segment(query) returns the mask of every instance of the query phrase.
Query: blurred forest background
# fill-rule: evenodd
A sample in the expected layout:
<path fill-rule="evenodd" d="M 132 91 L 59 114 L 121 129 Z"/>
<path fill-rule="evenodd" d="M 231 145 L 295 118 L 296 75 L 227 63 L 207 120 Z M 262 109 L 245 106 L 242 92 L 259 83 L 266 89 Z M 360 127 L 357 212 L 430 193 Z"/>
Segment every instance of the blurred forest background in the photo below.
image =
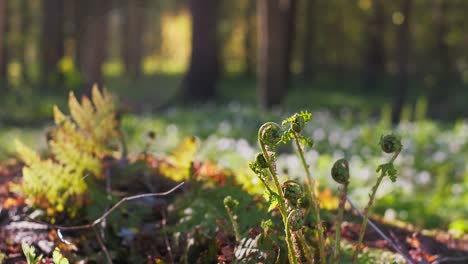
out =
<path fill-rule="evenodd" d="M 308 110 L 313 113 L 311 126 L 303 132 L 316 142 L 305 154 L 315 176 L 330 196 L 336 185 L 329 176 L 333 161 L 343 158 L 350 160 L 352 175 L 349 196 L 362 208 L 367 203 L 369 187 L 375 183 L 375 169 L 383 158 L 378 144 L 381 135 L 392 131 L 402 137 L 404 148 L 396 163 L 400 176 L 395 184 L 386 183 L 381 187 L 374 212 L 389 221 L 402 220 L 417 227 L 449 230 L 457 238 L 468 233 L 468 0 L 101 0 L 0 0 L 0 161 L 13 162 L 18 153 L 14 138 L 40 153 L 46 153 L 49 148 L 49 132 L 53 124 L 53 105 L 69 110 L 67 96 L 71 90 L 79 97 L 90 94 L 93 82 L 105 87 L 119 100 L 119 119 L 126 153 L 140 157 L 141 153 L 172 159 L 171 153 L 183 153 L 187 172 L 191 161 L 210 162 L 225 171 L 244 187 L 238 191 L 239 197 L 247 197 L 245 191 L 261 195 L 264 191 L 248 165 L 258 151 L 258 128 L 266 121 L 281 120 L 294 112 Z M 292 152 L 294 148 L 286 146 L 278 156 L 278 169 L 293 179 L 304 178 L 302 163 Z M 224 215 L 226 207 L 220 202 L 230 190 L 214 187 L 200 203 L 203 207 L 192 212 L 210 212 L 215 203 Z M 140 174 L 129 171 L 129 187 Z M 145 190 L 147 182 L 135 186 L 135 193 Z M 204 215 L 194 223 L 212 224 Z M 252 217 L 246 215 L 237 219 L 253 222 Z M 11 193 L 3 191 L 3 198 Z"/>
<path fill-rule="evenodd" d="M 286 105 L 297 107 L 338 109 L 343 107 L 362 112 L 374 113 L 385 107 L 392 110 L 392 123 L 398 123 L 401 118 L 411 118 L 421 112 L 439 120 L 453 120 L 468 115 L 468 55 L 466 48 L 468 41 L 468 0 L 404 0 L 392 1 L 370 0 L 261 0 L 254 1 L 180 0 L 173 1 L 153 0 L 0 0 L 0 120 L 13 123 L 30 122 L 49 116 L 52 103 L 64 97 L 69 89 L 87 94 L 93 82 L 103 84 L 129 103 L 135 110 L 150 111 L 174 104 L 211 101 L 220 102 L 236 100 L 260 105 L 264 108 Z"/>

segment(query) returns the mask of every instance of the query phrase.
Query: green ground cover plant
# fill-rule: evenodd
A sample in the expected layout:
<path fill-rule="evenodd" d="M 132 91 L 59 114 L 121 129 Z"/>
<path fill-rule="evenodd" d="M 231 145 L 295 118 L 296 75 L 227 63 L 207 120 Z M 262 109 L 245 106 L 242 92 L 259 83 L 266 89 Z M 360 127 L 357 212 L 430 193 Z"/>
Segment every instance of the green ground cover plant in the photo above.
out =
<path fill-rule="evenodd" d="M 42 255 L 37 256 L 35 252 L 35 248 L 23 242 L 22 246 L 23 254 L 24 254 L 26 258 L 27 264 L 37 264 L 42 263 L 43 257 Z M 59 248 L 55 248 L 52 255 L 52 260 L 54 264 L 69 264 L 69 262 L 67 258 L 63 257 L 61 253 Z"/>
<path fill-rule="evenodd" d="M 394 128 L 395 132 L 402 136 L 406 147 L 396 162 L 400 169 L 400 180 L 391 187 L 385 184 L 382 187 L 380 203 L 375 206 L 375 212 L 381 215 L 386 215 L 390 221 L 397 220 L 407 221 L 426 228 L 452 229 L 454 233 L 463 234 L 468 226 L 463 219 L 468 212 L 464 206 L 468 200 L 468 186 L 466 185 L 468 174 L 466 159 L 468 155 L 468 124 L 466 120 L 459 120 L 451 124 L 444 124 L 421 118 L 414 121 L 406 121 Z M 198 107 L 196 112 L 191 108 L 172 108 L 154 115 L 124 115 L 122 119 L 122 130 L 125 135 L 130 154 L 136 153 L 145 147 L 147 141 L 140 131 L 154 131 L 158 137 L 157 144 L 150 147 L 149 153 L 160 155 L 172 150 L 187 136 L 196 135 L 201 139 L 195 159 L 208 160 L 218 163 L 224 168 L 232 170 L 249 191 L 261 193 L 247 164 L 256 155 L 255 140 L 258 128 L 264 121 L 284 118 L 291 114 L 287 111 L 266 114 L 253 107 L 236 103 L 231 103 L 222 109 L 212 105 Z M 314 139 L 315 145 L 313 149 L 307 150 L 305 154 L 309 164 L 315 168 L 315 174 L 320 183 L 331 185 L 327 169 L 332 166 L 334 160 L 344 157 L 351 161 L 355 175 L 349 194 L 354 200 L 363 206 L 367 197 L 365 189 L 360 186 L 372 186 L 369 176 L 380 161 L 378 159 L 379 148 L 373 143 L 379 140 L 378 136 L 391 128 L 387 112 L 383 112 L 380 118 L 352 116 L 351 112 L 344 111 L 338 116 L 326 111 L 314 111 L 314 123 L 304 129 Z M 33 149 L 42 153 L 48 148 L 43 136 L 50 126 L 35 128 L 24 128 L 4 126 L 0 130 L 0 156 L 3 160 L 14 155 L 16 151 L 12 138 L 18 138 Z M 288 170 L 291 177 L 301 177 L 296 173 L 300 164 L 298 158 L 281 149 L 278 158 L 279 170 Z M 396 195 L 383 195 L 391 191 Z M 209 115 L 209 119 L 203 118 Z"/>
<path fill-rule="evenodd" d="M 40 205 L 48 208 L 47 214 L 51 216 L 60 213 L 73 217 L 77 215 L 78 209 L 86 205 L 87 182 L 85 178 L 90 175 L 94 179 L 103 180 L 103 164 L 101 160 L 106 157 L 112 157 L 116 149 L 114 145 L 118 142 L 120 135 L 116 113 L 116 105 L 112 97 L 105 89 L 102 94 L 95 85 L 92 91 L 92 98 L 83 97 L 80 105 L 73 93 L 70 94 L 69 101 L 70 117 L 66 117 L 56 106 L 54 112 L 55 127 L 48 133 L 48 144 L 51 156 L 50 158 L 42 159 L 38 153 L 19 141 L 16 143 L 19 157 L 25 164 L 22 171 L 23 177 L 22 183 L 18 188 L 21 193 L 28 197 L 28 201 L 33 205 Z"/>
<path fill-rule="evenodd" d="M 281 126 L 273 122 L 268 122 L 261 126 L 258 133 L 258 141 L 262 152 L 257 155 L 255 161 L 250 163 L 250 167 L 264 185 L 266 194 L 270 203 L 270 210 L 278 208 L 283 221 L 285 238 L 287 245 L 289 263 L 313 263 L 315 259 L 322 263 L 339 263 L 340 233 L 336 232 L 335 244 L 327 246 L 323 225 L 320 214 L 320 203 L 318 199 L 316 182 L 304 157 L 304 147 L 313 147 L 313 140 L 307 138 L 301 133 L 311 118 L 310 112 L 300 112 L 284 120 Z M 356 261 L 358 256 L 368 220 L 377 190 L 384 177 L 389 177 L 392 181 L 396 181 L 397 173 L 393 163 L 402 149 L 401 139 L 392 134 L 382 136 L 379 144 L 384 152 L 394 154 L 389 162 L 379 165 L 377 170 L 380 174 L 370 194 L 358 240 L 352 260 Z M 293 141 L 306 175 L 304 187 L 300 182 L 289 180 L 280 183 L 280 178 L 276 164 L 276 149 L 279 144 L 285 144 Z M 342 192 L 337 224 L 341 223 L 346 196 L 346 192 L 349 181 L 349 166 L 347 160 L 339 159 L 331 169 L 332 178 L 337 182 L 344 185 Z M 315 224 L 311 228 L 315 234 L 315 239 L 309 244 L 304 237 L 305 218 L 313 218 Z M 335 230 L 340 230 L 342 226 L 337 226 Z M 316 246 L 313 250 L 311 244 Z M 311 217 L 307 214 L 311 212 Z"/>
<path fill-rule="evenodd" d="M 404 123 L 394 130 L 402 139 L 392 134 L 380 137 L 380 133 L 391 129 L 383 114 L 380 122 L 373 124 L 354 124 L 344 117 L 340 123 L 327 112 L 314 112 L 314 120 L 309 112 L 301 112 L 291 115 L 284 112 L 261 114 L 254 109 L 234 104 L 205 118 L 214 108 L 207 107 L 194 111 L 169 110 L 158 117 L 124 115 L 120 124 L 115 117 L 117 105 L 109 103 L 99 104 L 108 96 L 95 90 L 90 100 L 85 99 L 79 104 L 75 97 L 70 98 L 70 117 L 55 109 L 55 124 L 48 134 L 47 149 L 31 149 L 28 140 L 17 146 L 25 163 L 22 192 L 29 196 L 30 205 L 48 212 L 48 217 L 39 219 L 61 223 L 82 223 L 92 221 L 125 194 L 164 190 L 175 181 L 185 181 L 187 187 L 173 199 L 169 199 L 159 215 L 166 224 L 160 225 L 150 243 L 157 245 L 163 241 L 173 248 L 172 257 L 161 257 L 187 263 L 193 260 L 204 262 L 224 258 L 243 263 L 260 260 L 270 263 L 288 261 L 292 263 L 346 263 L 405 262 L 397 255 L 368 248 L 361 252 L 364 232 L 369 216 L 375 212 L 383 216 L 390 223 L 399 219 L 434 227 L 450 228 L 461 237 L 467 230 L 462 217 L 465 191 L 466 167 L 462 157 L 467 151 L 466 123 L 461 121 L 449 129 L 427 120 L 411 123 Z M 110 258 L 129 255 L 124 259 L 141 262 L 141 248 L 132 243 L 145 234 L 143 223 L 155 220 L 148 207 L 123 206 L 108 217 L 106 227 L 98 229 L 105 235 Z M 354 243 L 341 238 L 340 228 L 332 228 L 353 217 L 345 209 L 346 198 L 350 198 L 365 209 L 360 236 Z M 36 182 L 46 181 L 40 171 L 61 172 L 51 184 L 58 184 L 57 179 L 66 176 L 61 188 L 48 188 L 60 194 L 52 195 L 38 187 L 32 191 Z M 445 199 L 445 205 L 421 212 L 420 202 L 427 197 L 426 191 L 436 189 L 432 202 L 437 204 L 438 199 Z M 69 179 L 82 179 L 84 190 L 73 194 L 61 195 L 60 191 L 73 184 Z M 415 176 L 425 180 L 424 171 L 433 175 L 446 175 L 443 181 L 427 185 L 421 184 Z M 72 201 L 77 197 L 86 197 L 86 214 L 77 214 Z M 459 181 L 459 196 L 449 197 L 453 190 L 438 185 Z M 106 257 L 88 250 L 91 259 L 105 261 Z M 104 175 L 110 175 L 112 188 L 108 189 Z M 281 118 L 285 120 L 279 124 L 263 121 Z M 327 191 L 333 192 L 338 185 L 340 190 L 332 195 L 324 196 Z M 120 241 L 127 241 L 130 249 L 124 249 Z M 35 181 L 28 181 L 28 173 L 33 174 Z M 398 181 L 390 185 L 396 178 L 396 168 L 398 168 Z M 381 151 L 388 161 L 382 163 Z M 40 132 L 29 136 L 33 141 Z M 83 243 L 83 237 L 72 242 Z M 198 133 L 203 136 L 197 138 L 190 136 Z M 78 163 L 86 166 L 76 169 Z"/>

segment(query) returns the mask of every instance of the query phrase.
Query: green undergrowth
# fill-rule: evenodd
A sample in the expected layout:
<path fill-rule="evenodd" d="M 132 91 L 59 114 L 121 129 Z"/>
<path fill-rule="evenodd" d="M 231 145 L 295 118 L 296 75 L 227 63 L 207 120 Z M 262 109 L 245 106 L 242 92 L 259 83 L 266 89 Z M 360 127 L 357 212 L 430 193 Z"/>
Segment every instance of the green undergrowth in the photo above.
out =
<path fill-rule="evenodd" d="M 468 169 L 466 163 L 468 148 L 467 121 L 460 120 L 450 125 L 444 125 L 421 118 L 415 121 L 403 123 L 394 130 L 403 137 L 408 148 L 400 155 L 404 156 L 398 164 L 402 169 L 401 188 L 384 188 L 383 193 L 397 192 L 399 197 L 405 198 L 395 200 L 393 196 L 386 196 L 382 201 L 383 207 L 377 206 L 376 211 L 380 214 L 389 216 L 389 220 L 396 219 L 407 221 L 429 228 L 437 228 L 448 229 L 451 222 L 459 221 L 468 213 L 464 208 L 468 198 Z M 146 138 L 141 131 L 155 131 L 157 147 L 150 148 L 150 152 L 159 154 L 172 150 L 185 136 L 196 135 L 202 140 L 196 159 L 207 159 L 215 161 L 243 176 L 247 184 L 252 177 L 246 165 L 255 153 L 254 149 L 256 129 L 262 122 L 287 116 L 288 112 L 264 114 L 257 109 L 236 103 L 232 103 L 220 108 L 213 106 L 198 107 L 196 111 L 190 108 L 175 108 L 153 115 L 124 115 L 122 121 L 122 129 L 127 139 L 130 152 L 136 153 L 146 145 Z M 339 154 L 355 161 L 353 167 L 359 170 L 355 188 L 367 183 L 372 169 L 378 162 L 374 157 L 379 149 L 371 142 L 376 142 L 379 134 L 384 133 L 390 126 L 385 110 L 379 119 L 365 118 L 366 121 L 352 117 L 350 112 L 343 111 L 338 117 L 326 111 L 314 112 L 315 121 L 307 130 L 315 140 L 315 148 L 306 155 L 317 170 L 319 181 L 326 183 L 327 168 Z M 46 146 L 44 128 L 30 129 L 3 127 L 0 131 L 0 156 L 3 160 L 16 152 L 12 139 L 16 137 L 35 149 L 44 150 Z M 294 177 L 300 177 L 293 170 L 299 161 L 289 155 L 290 149 L 280 149 L 279 163 L 283 169 L 289 170 Z M 359 202 L 366 198 L 359 191 L 350 194 Z M 421 207 L 420 203 L 428 205 Z"/>
<path fill-rule="evenodd" d="M 403 151 L 401 160 L 397 162 L 401 169 L 401 182 L 395 187 L 384 186 L 383 194 L 394 192 L 404 199 L 395 199 L 395 196 L 387 196 L 376 209 L 381 215 L 387 215 L 389 220 L 397 219 L 416 223 L 427 228 L 439 228 L 448 229 L 451 222 L 461 219 L 468 213 L 464 208 L 468 197 L 468 169 L 465 161 L 468 156 L 468 146 L 467 121 L 460 120 L 449 126 L 440 124 L 426 119 L 410 122 L 404 122 L 394 130 L 402 136 L 408 148 Z M 265 120 L 287 116 L 280 113 L 267 115 L 261 114 L 256 110 L 234 104 L 220 110 L 215 107 L 207 107 L 194 114 L 191 110 L 174 109 L 157 117 L 149 116 L 138 117 L 130 116 L 124 119 L 124 129 L 131 139 L 135 139 L 133 146 L 144 145 L 143 137 L 132 137 L 136 131 L 152 129 L 160 139 L 162 149 L 174 147 L 184 137 L 191 134 L 200 135 L 201 145 L 198 157 L 215 161 L 241 174 L 248 174 L 245 162 L 253 157 L 254 151 L 256 128 Z M 351 186 L 358 191 L 350 193 L 357 201 L 364 201 L 365 193 L 360 190 L 360 186 L 368 184 L 370 175 L 379 161 L 374 157 L 378 152 L 378 147 L 372 143 L 378 141 L 378 135 L 383 133 L 391 127 L 385 114 L 381 116 L 380 120 L 355 122 L 343 112 L 343 118 L 337 119 L 330 112 L 315 112 L 315 121 L 306 131 L 314 138 L 315 147 L 305 155 L 317 170 L 319 181 L 325 185 L 328 181 L 326 173 L 333 160 L 342 155 L 354 161 L 353 167 L 358 170 L 356 182 Z M 290 147 L 280 148 L 278 163 L 281 168 L 287 170 L 294 177 L 302 177 L 297 173 L 298 159 L 289 155 Z M 421 202 L 428 206 L 420 207 Z M 202 118 L 209 115 L 209 120 Z"/>
<path fill-rule="evenodd" d="M 215 249 L 221 245 L 225 247 L 236 255 L 231 263 L 256 263 L 260 261 L 286 263 L 287 259 L 287 249 L 283 235 L 281 234 L 282 224 L 278 211 L 268 212 L 268 204 L 261 195 L 248 194 L 234 179 L 228 177 L 227 182 L 221 186 L 209 179 L 192 179 L 188 181 L 192 188 L 186 193 L 177 197 L 169 213 L 169 217 L 175 225 L 169 226 L 162 232 L 175 235 L 175 244 L 188 250 L 182 252 L 180 263 L 194 262 L 205 263 L 217 258 L 220 252 Z M 366 248 L 360 255 L 357 263 L 406 263 L 400 255 L 378 249 Z M 232 200 L 236 201 L 236 205 L 232 209 L 232 213 L 237 224 L 240 241 L 236 243 L 236 236 L 229 220 L 229 216 L 226 210 L 226 195 L 229 195 Z M 350 263 L 355 248 L 344 239 L 341 244 L 342 263 Z M 334 218 L 331 211 L 324 211 L 323 216 L 325 221 L 330 221 Z M 279 256 L 274 255 L 280 247 L 282 252 Z M 263 237 L 261 232 L 266 232 L 267 236 Z M 189 238 L 194 239 L 195 243 L 190 242 Z"/>
<path fill-rule="evenodd" d="M 334 75 L 318 73 L 312 81 L 306 81 L 300 76 L 294 76 L 283 103 L 283 108 L 295 111 L 306 108 L 314 112 L 321 109 L 325 109 L 339 115 L 343 109 L 348 109 L 355 115 L 372 115 L 377 116 L 383 105 L 392 106 L 393 94 L 393 83 L 392 76 L 388 76 L 380 83 L 378 88 L 370 89 L 364 87 L 360 75 L 354 74 L 344 74 L 338 78 Z M 178 99 L 180 94 L 184 77 L 181 73 L 168 74 L 159 73 L 150 75 L 143 75 L 140 79 L 135 80 L 119 76 L 105 76 L 105 82 L 110 91 L 122 99 L 124 105 L 139 113 L 147 113 L 177 105 L 182 107 L 186 105 Z M 8 92 L 0 97 L 0 124 L 29 126 L 33 125 L 39 125 L 48 120 L 50 111 L 54 105 L 65 106 L 66 101 L 63 95 L 70 91 L 78 92 L 81 87 L 78 83 L 65 81 L 63 90 L 57 91 L 46 90 L 33 82 L 12 86 Z M 255 78 L 247 77 L 237 74 L 226 73 L 220 80 L 217 89 L 217 96 L 211 100 L 221 108 L 231 101 L 237 101 L 255 108 L 258 103 L 256 92 L 257 82 Z M 455 120 L 466 113 L 465 102 L 466 92 L 461 85 L 449 103 L 444 103 L 443 113 L 432 113 L 445 120 Z M 413 102 L 404 107 L 410 109 L 417 106 L 418 98 L 428 98 L 427 87 L 423 84 L 412 80 L 406 102 Z"/>
<path fill-rule="evenodd" d="M 329 212 L 337 207 L 339 190 L 329 172 L 336 160 L 347 159 L 346 167 L 352 174 L 347 194 L 363 209 L 366 205 L 370 188 L 376 181 L 376 167 L 393 181 L 396 175 L 394 169 L 398 168 L 398 181 L 391 185 L 389 180 L 382 181 L 375 198 L 377 202 L 373 211 L 383 216 L 386 221 L 404 221 L 426 228 L 449 229 L 460 237 L 468 229 L 463 217 L 468 213 L 465 205 L 468 201 L 468 168 L 466 164 L 468 153 L 468 123 L 460 120 L 449 128 L 421 117 L 413 122 L 405 121 L 393 130 L 401 136 L 404 147 L 396 161 L 392 154 L 381 154 L 388 146 L 380 135 L 391 130 L 387 110 L 383 110 L 380 119 L 368 122 L 354 122 L 364 117 L 353 118 L 346 110 L 337 117 L 326 111 L 316 111 L 309 125 L 310 114 L 306 112 L 293 115 L 286 111 L 266 113 L 233 102 L 222 109 L 213 104 L 196 108 L 172 108 L 157 115 L 125 115 L 116 120 L 116 107 L 98 96 L 96 90 L 90 99 L 77 100 L 70 97 L 70 116 L 55 109 L 55 124 L 35 131 L 23 131 L 16 129 L 0 129 L 1 156 L 10 157 L 15 150 L 25 163 L 22 193 L 29 198 L 30 205 L 44 211 L 40 219 L 62 223 L 80 223 L 92 221 L 125 195 L 136 193 L 162 191 L 174 186 L 174 181 L 185 181 L 187 188 L 173 199 L 168 200 L 167 215 L 163 216 L 168 222 L 150 243 L 159 243 L 166 235 L 175 248 L 182 249 L 174 254 L 183 259 L 189 260 L 198 256 L 203 260 L 212 260 L 220 255 L 220 245 L 227 247 L 235 254 L 235 250 L 262 233 L 264 240 L 248 244 L 249 249 L 265 257 L 286 261 L 290 249 L 284 227 L 291 220 L 300 220 L 299 200 L 286 201 L 280 195 L 283 187 L 308 182 L 304 168 L 310 169 L 317 183 L 316 187 L 305 185 L 300 187 L 320 198 L 324 221 L 335 221 L 335 216 Z M 124 256 L 130 251 L 132 261 L 141 261 L 141 255 L 150 253 L 137 247 L 122 248 L 120 242 L 125 239 L 133 242 L 143 238 L 147 227 L 141 225 L 146 221 L 155 221 L 151 201 L 146 200 L 137 207 L 132 204 L 123 206 L 109 217 L 105 231 L 112 256 Z M 266 178 L 263 165 L 252 172 L 249 162 L 258 158 L 257 130 L 265 121 L 285 119 L 280 129 L 280 142 L 266 144 L 262 150 L 264 157 L 266 152 L 280 177 L 280 187 Z M 303 235 L 315 238 L 305 242 L 320 250 L 317 233 L 322 227 L 314 228 L 318 218 L 316 214 L 304 214 Z M 374 250 L 364 250 L 359 256 L 359 263 L 366 263 L 399 261 L 395 255 Z M 342 261 L 348 261 L 354 252 L 344 241 L 340 240 Z M 332 243 L 334 238 L 328 238 L 326 244 L 330 252 L 339 247 Z M 103 253 L 90 252 L 95 260 L 104 261 Z M 15 147 L 10 144 L 15 137 L 24 143 Z M 107 190 L 107 178 L 110 174 L 113 192 Z M 301 149 L 301 154 L 297 157 L 293 151 Z"/>
<path fill-rule="evenodd" d="M 465 205 L 468 198 L 468 169 L 465 162 L 468 156 L 468 138 L 465 132 L 468 126 L 466 121 L 461 120 L 451 125 L 442 125 L 426 119 L 410 122 L 404 122 L 394 130 L 402 136 L 408 147 L 402 154 L 403 158 L 399 165 L 402 173 L 401 182 L 402 188 L 392 192 L 405 199 L 394 200 L 394 195 L 385 197 L 382 201 L 382 208 L 377 206 L 376 211 L 393 219 L 409 221 L 427 228 L 437 228 L 448 229 L 450 224 L 461 219 L 468 213 Z M 153 153 L 164 153 L 176 147 L 181 140 L 190 135 L 197 135 L 201 140 L 200 148 L 197 154 L 197 159 L 208 159 L 218 162 L 223 166 L 244 175 L 247 180 L 251 175 L 246 165 L 255 153 L 255 139 L 256 129 L 263 121 L 285 117 L 288 114 L 276 113 L 265 114 L 256 109 L 234 103 L 222 108 L 208 106 L 192 109 L 175 108 L 152 115 L 124 115 L 122 121 L 122 129 L 127 139 L 130 153 L 140 150 L 146 145 L 145 133 L 153 130 L 156 134 L 156 143 L 149 149 Z M 350 115 L 344 112 L 337 118 L 329 112 L 314 112 L 315 121 L 307 130 L 315 140 L 315 149 L 306 154 L 315 167 L 319 167 L 318 178 L 326 181 L 326 168 L 333 162 L 334 156 L 341 154 L 353 160 L 359 176 L 355 188 L 366 184 L 369 174 L 378 161 L 373 158 L 378 151 L 377 147 L 370 143 L 378 140 L 377 134 L 382 133 L 390 127 L 385 113 L 377 120 L 364 122 L 354 121 Z M 35 149 L 44 150 L 46 145 L 43 128 L 33 129 L 24 129 L 4 126 L 0 131 L 0 158 L 5 159 L 15 154 L 15 147 L 12 139 L 16 137 Z M 279 165 L 293 173 L 298 160 L 289 156 L 287 149 L 280 149 Z M 358 201 L 364 197 L 357 191 L 352 194 Z"/>
<path fill-rule="evenodd" d="M 94 86 L 91 99 L 84 96 L 80 103 L 72 92 L 69 97 L 70 116 L 66 115 L 54 106 L 54 116 L 55 126 L 47 134 L 48 149 L 51 156 L 43 159 L 37 152 L 20 141 L 16 141 L 16 148 L 20 160 L 25 163 L 22 172 L 23 179 L 22 184 L 18 186 L 18 190 L 26 197 L 31 205 L 47 207 L 47 215 L 54 215 L 62 212 L 70 217 L 75 217 L 79 209 L 86 205 L 84 194 L 88 191 L 86 177 L 91 176 L 90 179 L 104 179 L 103 158 L 114 158 L 115 153 L 118 149 L 118 144 L 121 136 L 116 115 L 116 106 L 112 97 L 104 89 L 102 93 Z"/>

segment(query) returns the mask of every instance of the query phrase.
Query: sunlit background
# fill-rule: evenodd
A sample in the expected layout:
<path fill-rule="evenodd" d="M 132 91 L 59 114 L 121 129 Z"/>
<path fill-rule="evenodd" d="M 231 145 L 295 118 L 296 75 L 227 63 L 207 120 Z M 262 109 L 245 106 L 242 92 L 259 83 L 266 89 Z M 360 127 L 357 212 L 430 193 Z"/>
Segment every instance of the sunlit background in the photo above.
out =
<path fill-rule="evenodd" d="M 468 5 L 466 1 L 421 0 L 395 1 L 362 0 L 344 1 L 339 0 L 273 1 L 268 8 L 262 1 L 211 1 L 207 0 L 177 1 L 147 0 L 119 1 L 1 0 L 0 5 L 0 70 L 2 101 L 2 110 L 7 112 L 18 104 L 26 104 L 43 110 L 23 121 L 35 120 L 50 107 L 49 96 L 63 96 L 70 90 L 88 91 L 93 82 L 103 84 L 120 95 L 138 110 L 151 110 L 187 99 L 198 102 L 196 94 L 214 90 L 199 98 L 203 101 L 238 101 L 262 105 L 268 108 L 278 106 L 338 109 L 345 107 L 357 112 L 367 111 L 377 114 L 385 104 L 393 108 L 393 122 L 397 122 L 402 116 L 411 118 L 418 101 L 427 105 L 425 112 L 429 116 L 445 121 L 467 116 L 468 55 L 465 51 L 468 35 L 465 15 Z M 3 112 L 1 119 L 16 119 Z M 199 38 L 192 38 L 192 31 L 198 32 Z M 278 83 L 278 89 L 270 83 Z M 277 93 L 282 99 L 274 98 Z"/>
<path fill-rule="evenodd" d="M 251 192 L 259 191 L 247 164 L 257 150 L 255 142 L 256 130 L 263 121 L 284 116 L 300 108 L 314 112 L 311 129 L 307 131 L 316 140 L 316 147 L 307 153 L 307 158 L 322 183 L 326 185 L 331 162 L 344 156 L 350 159 L 352 174 L 352 197 L 363 203 L 381 157 L 377 144 L 381 133 L 393 129 L 402 135 L 405 149 L 397 163 L 402 172 L 397 185 L 386 184 L 380 196 L 384 196 L 376 211 L 392 219 L 396 218 L 429 228 L 450 228 L 459 235 L 468 230 L 468 123 L 466 119 L 468 115 L 468 0 L 404 0 L 392 1 L 370 0 L 186 0 L 98 0 L 0 0 L 0 158 L 14 156 L 13 137 L 19 137 L 36 149 L 45 149 L 43 132 L 50 122 L 53 105 L 65 106 L 68 92 L 88 95 L 93 82 L 105 86 L 121 100 L 123 111 L 137 114 L 124 116 L 122 123 L 131 150 L 138 151 L 144 147 L 144 131 L 156 130 L 159 140 L 154 153 L 172 150 L 185 136 L 196 135 L 202 139 L 197 159 L 214 160 L 226 168 L 232 169 Z M 293 177 L 299 177 L 299 160 L 284 152 L 279 158 L 278 165 Z"/>

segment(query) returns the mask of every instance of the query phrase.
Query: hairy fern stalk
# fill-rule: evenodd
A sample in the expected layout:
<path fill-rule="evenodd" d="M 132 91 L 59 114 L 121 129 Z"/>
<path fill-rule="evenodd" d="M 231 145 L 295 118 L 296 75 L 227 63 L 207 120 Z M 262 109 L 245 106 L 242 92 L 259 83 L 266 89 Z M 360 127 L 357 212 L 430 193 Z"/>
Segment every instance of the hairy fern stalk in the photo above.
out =
<path fill-rule="evenodd" d="M 305 125 L 312 118 L 309 112 L 304 111 L 295 114 L 283 121 L 281 126 L 270 121 L 260 127 L 258 135 L 259 145 L 262 151 L 258 153 L 254 161 L 250 163 L 250 167 L 259 178 L 265 188 L 265 192 L 270 203 L 270 210 L 277 208 L 283 221 L 284 227 L 284 233 L 289 263 L 341 263 L 340 253 L 341 228 L 350 176 L 348 160 L 342 159 L 337 160 L 331 170 L 332 179 L 342 185 L 337 218 L 336 231 L 334 237 L 327 237 L 321 220 L 320 209 L 320 202 L 318 198 L 316 181 L 313 177 L 305 157 L 305 147 L 313 147 L 313 141 L 303 135 Z M 393 164 L 402 147 L 399 137 L 391 134 L 382 137 L 380 144 L 384 152 L 394 154 L 390 161 L 379 166 L 377 171 L 381 172 L 376 184 L 372 189 L 356 248 L 352 260 L 353 262 L 357 260 L 364 233 L 376 192 L 385 175 L 395 182 L 397 172 Z M 305 174 L 305 185 L 293 180 L 287 180 L 281 183 L 279 174 L 276 168 L 276 149 L 279 144 L 285 144 L 290 142 L 295 145 L 297 154 L 302 162 Z M 306 219 L 315 224 L 310 226 L 306 225 Z M 306 237 L 306 230 L 313 230 L 308 232 Z"/>

